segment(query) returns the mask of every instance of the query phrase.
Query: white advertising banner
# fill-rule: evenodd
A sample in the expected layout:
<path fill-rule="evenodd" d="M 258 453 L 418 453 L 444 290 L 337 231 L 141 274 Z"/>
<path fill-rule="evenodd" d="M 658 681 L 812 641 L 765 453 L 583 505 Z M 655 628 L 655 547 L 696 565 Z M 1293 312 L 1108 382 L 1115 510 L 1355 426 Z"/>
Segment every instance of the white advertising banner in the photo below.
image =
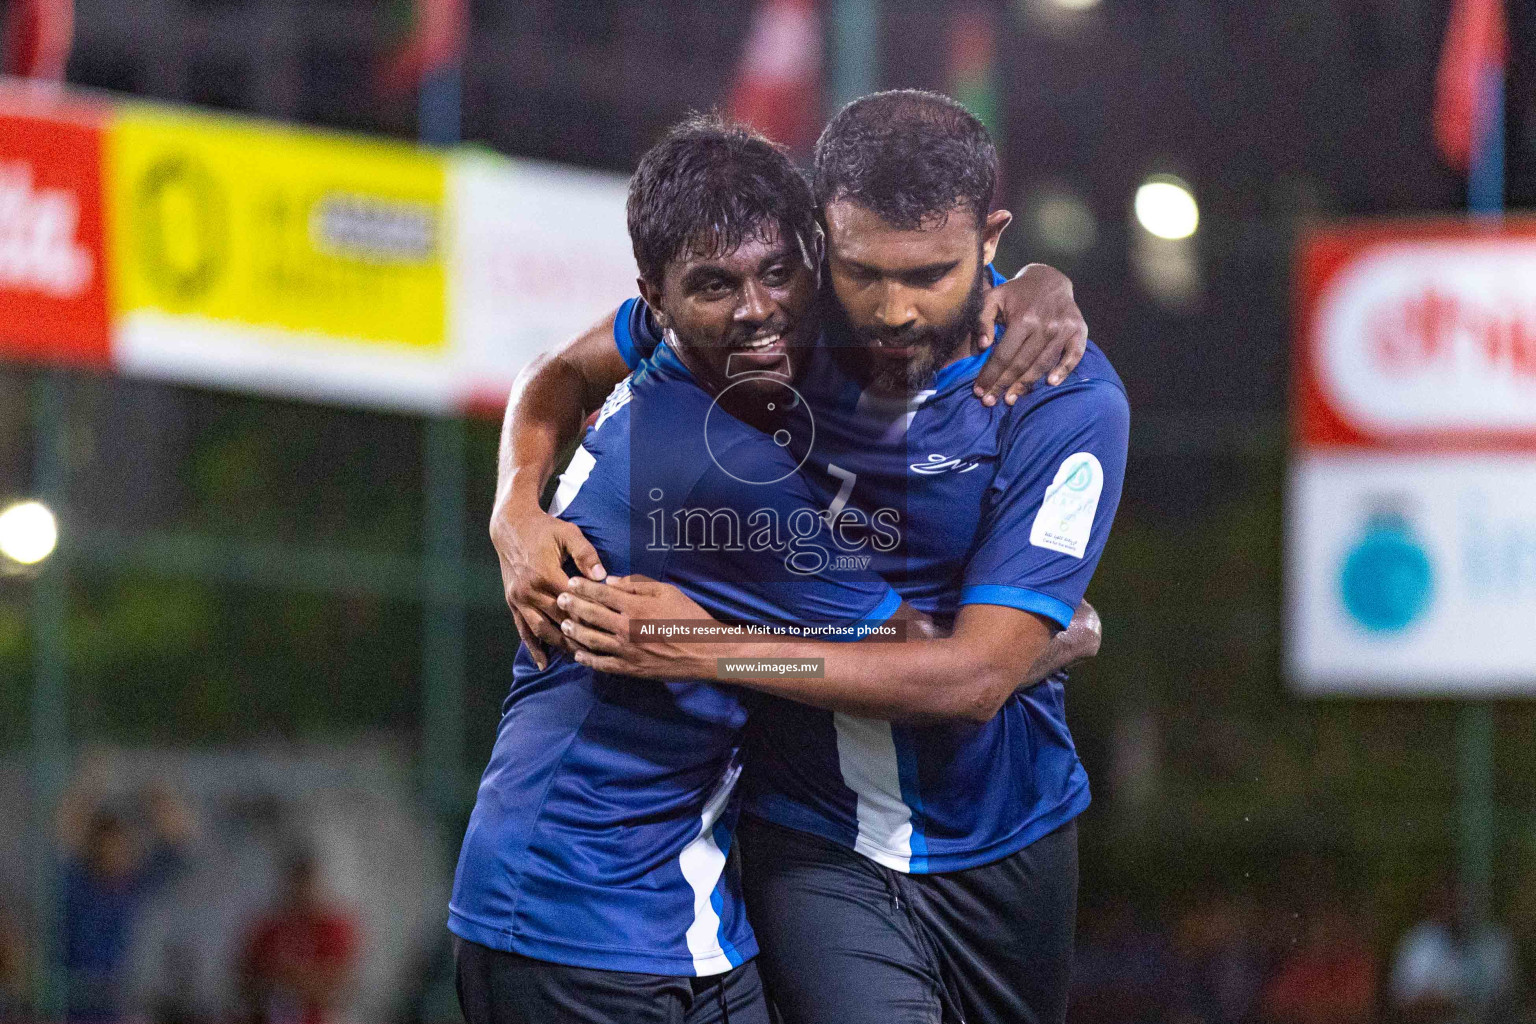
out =
<path fill-rule="evenodd" d="M 1294 464 L 1289 502 L 1289 658 L 1299 689 L 1315 692 L 1362 691 L 1440 695 L 1525 692 L 1536 682 L 1536 460 L 1518 455 L 1486 454 L 1412 456 L 1353 453 L 1308 455 Z"/>
<path fill-rule="evenodd" d="M 464 397 L 474 404 L 503 405 L 513 375 L 534 356 L 583 331 L 635 292 L 637 272 L 625 223 L 626 180 L 616 175 L 478 154 L 462 154 L 452 162 L 449 179 L 450 205 L 454 213 L 454 242 L 450 256 L 449 333 L 464 379 L 473 387 Z"/>
<path fill-rule="evenodd" d="M 1479 696 L 1536 693 L 1536 224 L 1517 220 L 1499 227 L 1462 222 L 1334 228 L 1311 233 L 1301 250 L 1294 445 L 1287 509 L 1287 661 L 1293 685 L 1308 694 Z"/>

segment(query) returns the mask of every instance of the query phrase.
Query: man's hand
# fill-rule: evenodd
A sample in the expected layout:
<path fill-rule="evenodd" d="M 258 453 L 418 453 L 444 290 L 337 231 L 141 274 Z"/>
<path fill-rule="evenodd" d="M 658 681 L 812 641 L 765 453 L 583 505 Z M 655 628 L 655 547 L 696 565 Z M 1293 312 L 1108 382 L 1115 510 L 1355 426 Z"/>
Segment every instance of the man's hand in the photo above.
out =
<path fill-rule="evenodd" d="M 543 513 L 538 498 L 555 469 L 559 454 L 580 436 L 583 421 L 630 371 L 615 344 L 616 309 L 570 342 L 534 358 L 519 373 L 510 394 L 503 423 L 497 466 L 497 487 L 489 531 L 499 559 L 506 600 L 519 633 L 538 667 L 548 667 L 544 644 L 561 644 L 554 599 L 564 587 L 563 559 L 569 556 L 583 574 L 600 580 L 605 574 L 596 552 L 576 528 Z"/>
<path fill-rule="evenodd" d="M 594 580 L 603 580 L 607 574 L 596 551 L 576 526 L 543 512 L 535 502 L 516 502 L 509 497 L 497 501 L 490 524 L 490 535 L 498 556 L 506 600 L 519 634 L 538 668 L 547 668 L 546 646 L 567 647 L 558 625 L 562 617 L 555 600 L 566 588 L 567 574 L 563 564 L 568 557 L 582 573 Z"/>
<path fill-rule="evenodd" d="M 568 591 L 559 596 L 558 605 L 568 616 L 562 624 L 563 634 L 575 644 L 575 660 L 598 671 L 650 678 L 676 680 L 714 677 L 714 660 L 696 654 L 689 644 L 662 637 L 635 637 L 630 624 L 643 620 L 676 620 L 709 621 L 709 613 L 676 587 L 638 576 L 610 578 L 605 584 L 579 578 L 568 580 Z"/>
<path fill-rule="evenodd" d="M 1088 337 L 1087 326 L 1073 298 L 1072 282 L 1063 273 L 1043 264 L 1030 264 L 1014 279 L 987 291 L 981 317 L 979 346 L 984 349 L 993 344 L 994 326 L 999 320 L 1005 324 L 1004 336 L 997 341 L 997 350 L 982 369 L 975 384 L 974 393 L 988 406 L 995 405 L 1000 395 L 1011 405 L 1049 371 L 1049 384 L 1056 385 L 1064 381 L 1084 356 Z"/>
<path fill-rule="evenodd" d="M 1084 599 L 1079 604 L 1065 633 L 1074 663 L 1096 657 L 1100 649 L 1102 641 L 1102 623 L 1098 611 Z"/>
<path fill-rule="evenodd" d="M 1080 602 L 1068 627 L 1055 635 L 1048 646 L 1029 667 L 1023 681 L 1018 685 L 1020 690 L 1031 688 L 1056 673 L 1097 655 L 1102 639 L 1102 626 L 1098 612 L 1086 600 Z"/>

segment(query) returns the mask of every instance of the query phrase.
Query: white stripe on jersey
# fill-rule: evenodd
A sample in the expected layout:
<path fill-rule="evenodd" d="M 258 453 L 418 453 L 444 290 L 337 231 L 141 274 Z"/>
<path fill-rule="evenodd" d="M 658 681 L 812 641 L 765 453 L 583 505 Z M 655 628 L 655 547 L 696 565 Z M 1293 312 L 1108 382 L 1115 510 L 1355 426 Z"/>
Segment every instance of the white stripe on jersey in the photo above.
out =
<path fill-rule="evenodd" d="M 571 504 L 590 475 L 595 465 L 595 458 L 583 445 L 576 449 L 565 472 L 561 475 L 558 487 L 549 509 L 549 515 L 558 516 Z"/>
<path fill-rule="evenodd" d="M 741 763 L 734 763 L 727 771 L 702 811 L 700 832 L 679 854 L 679 867 L 694 893 L 694 921 L 686 931 L 686 941 L 698 976 L 708 976 L 732 970 L 733 965 L 720 946 L 720 919 L 712 904 L 714 891 L 726 864 L 727 857 L 714 840 L 713 829 L 727 805 L 741 773 Z"/>
<path fill-rule="evenodd" d="M 911 809 L 902 799 L 899 766 L 890 723 L 837 713 L 833 715 L 840 768 L 844 783 L 857 795 L 858 834 L 854 846 L 855 851 L 884 866 L 902 872 L 909 872 L 911 853 Z"/>
<path fill-rule="evenodd" d="M 894 397 L 867 390 L 861 392 L 855 408 L 856 414 L 885 422 L 884 432 L 878 438 L 878 444 L 899 444 L 905 436 L 917 412 L 937 391 L 929 389 L 916 392 L 910 396 Z"/>

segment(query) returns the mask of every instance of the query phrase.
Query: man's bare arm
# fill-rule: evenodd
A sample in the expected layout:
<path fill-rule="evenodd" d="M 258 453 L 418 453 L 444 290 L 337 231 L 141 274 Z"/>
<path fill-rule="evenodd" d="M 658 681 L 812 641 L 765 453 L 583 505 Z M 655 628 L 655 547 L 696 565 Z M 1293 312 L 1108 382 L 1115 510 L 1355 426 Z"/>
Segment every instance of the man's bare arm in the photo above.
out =
<path fill-rule="evenodd" d="M 896 643 L 867 640 L 852 643 L 797 641 L 725 643 L 636 636 L 629 624 L 642 620 L 708 620 L 708 613 L 673 586 L 631 577 L 601 585 L 575 579 L 560 604 L 570 615 L 562 627 L 577 645 L 576 660 L 599 670 L 662 679 L 714 678 L 829 710 L 861 716 L 913 723 L 949 720 L 988 721 L 1018 687 L 1033 685 L 1061 668 L 1098 652 L 1098 614 L 1084 603 L 1068 630 L 1057 632 L 1033 614 L 989 604 L 962 607 L 952 636 L 918 639 L 928 634 L 927 619 L 904 604 L 893 619 L 908 626 L 908 640 Z M 720 674 L 715 670 L 719 658 L 820 660 L 824 674 L 814 679 Z M 1020 663 L 1030 666 L 1021 678 Z"/>
<path fill-rule="evenodd" d="M 496 497 L 488 530 L 498 555 L 506 599 L 520 635 L 539 667 L 546 665 L 544 644 L 563 644 L 555 600 L 567 577 L 562 561 L 568 556 L 584 574 L 599 580 L 606 575 L 597 554 L 575 526 L 545 514 L 538 501 L 562 453 L 579 436 L 584 420 L 629 371 L 613 340 L 614 313 L 555 351 L 538 356 L 519 374 L 511 392 L 501 434 Z"/>
<path fill-rule="evenodd" d="M 720 656 L 745 659 L 814 659 L 823 662 L 821 678 L 751 677 L 737 678 L 715 673 L 714 678 L 832 711 L 913 724 L 947 721 L 986 722 L 995 716 L 1020 683 L 1019 665 L 1055 660 L 1049 653 L 1053 633 L 1043 620 L 1029 613 L 997 606 L 978 605 L 962 607 L 951 636 L 895 643 L 864 641 L 845 643 L 822 641 L 790 641 L 771 644 L 745 643 L 734 646 Z"/>

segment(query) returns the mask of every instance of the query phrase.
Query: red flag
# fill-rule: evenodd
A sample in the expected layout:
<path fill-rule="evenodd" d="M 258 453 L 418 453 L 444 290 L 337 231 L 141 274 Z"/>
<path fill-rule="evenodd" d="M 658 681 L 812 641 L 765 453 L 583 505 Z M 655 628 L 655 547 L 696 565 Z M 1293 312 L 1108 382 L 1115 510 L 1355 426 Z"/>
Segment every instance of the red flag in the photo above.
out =
<path fill-rule="evenodd" d="M 820 92 L 822 37 L 815 0 L 759 0 L 737 76 L 728 102 L 729 114 L 782 144 L 797 149 L 808 149 L 815 139 L 821 125 Z"/>
<path fill-rule="evenodd" d="M 1493 127 L 1491 120 L 1496 114 L 1496 105 L 1490 101 L 1490 76 L 1503 77 L 1507 55 L 1507 34 L 1502 0 L 1454 0 L 1438 74 L 1438 85 L 1434 116 L 1436 139 L 1447 162 L 1464 171 L 1470 167 L 1474 150 L 1486 139 Z"/>
<path fill-rule="evenodd" d="M 4 49 L 4 69 L 7 74 L 56 82 L 63 81 L 74 35 L 74 0 L 14 0 L 5 28 Z"/>
<path fill-rule="evenodd" d="M 379 79 L 379 89 L 387 95 L 401 95 L 418 86 L 427 75 L 461 62 L 467 38 L 468 0 L 414 0 L 414 24 L 409 37 L 390 59 Z"/>

